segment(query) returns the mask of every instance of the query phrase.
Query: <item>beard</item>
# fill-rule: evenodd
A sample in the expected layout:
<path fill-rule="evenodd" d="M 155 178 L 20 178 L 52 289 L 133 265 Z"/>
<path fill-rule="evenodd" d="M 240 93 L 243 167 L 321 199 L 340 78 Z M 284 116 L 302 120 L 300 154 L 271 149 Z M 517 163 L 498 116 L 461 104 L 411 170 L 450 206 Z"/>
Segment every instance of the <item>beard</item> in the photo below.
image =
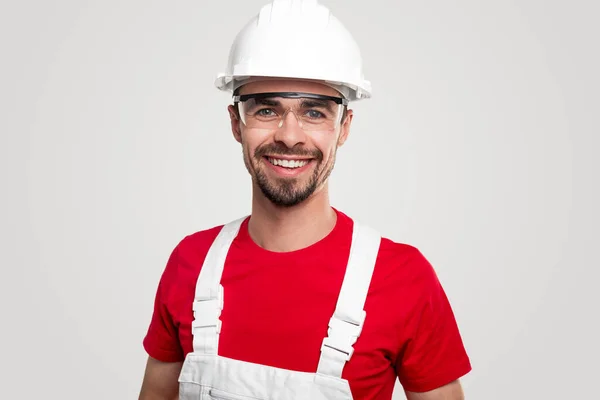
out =
<path fill-rule="evenodd" d="M 335 153 L 331 160 L 331 164 L 322 174 L 323 153 L 317 149 L 312 150 L 302 149 L 291 149 L 285 146 L 274 143 L 257 148 L 253 155 L 255 168 L 251 168 L 251 164 L 244 152 L 244 160 L 247 168 L 254 182 L 259 188 L 264 196 L 273 204 L 279 207 L 289 208 L 298 205 L 310 197 L 327 179 L 331 173 L 335 159 Z M 270 178 L 260 166 L 266 154 L 273 156 L 281 155 L 284 156 L 293 156 L 310 157 L 315 164 L 313 172 L 306 182 L 301 181 L 307 178 L 302 179 L 294 178 Z"/>

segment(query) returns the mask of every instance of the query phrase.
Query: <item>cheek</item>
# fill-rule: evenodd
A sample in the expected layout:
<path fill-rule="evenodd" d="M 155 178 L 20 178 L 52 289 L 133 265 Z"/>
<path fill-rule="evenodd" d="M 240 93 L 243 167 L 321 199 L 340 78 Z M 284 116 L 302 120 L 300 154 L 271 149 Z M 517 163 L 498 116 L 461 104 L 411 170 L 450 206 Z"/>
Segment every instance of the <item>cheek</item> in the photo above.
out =
<path fill-rule="evenodd" d="M 242 131 L 241 138 L 241 143 L 243 148 L 245 152 L 252 155 L 255 150 L 260 144 L 260 138 L 256 136 L 258 135 L 253 135 L 252 132 Z"/>
<path fill-rule="evenodd" d="M 242 141 L 241 142 L 243 150 L 245 157 L 253 164 L 257 164 L 254 156 L 256 149 L 264 145 L 269 142 L 271 136 L 268 132 L 254 131 L 249 131 L 243 130 L 241 137 Z"/>
<path fill-rule="evenodd" d="M 335 132 L 337 133 L 321 134 L 315 136 L 314 144 L 323 154 L 323 164 L 329 164 L 333 159 L 338 146 L 339 132 Z"/>

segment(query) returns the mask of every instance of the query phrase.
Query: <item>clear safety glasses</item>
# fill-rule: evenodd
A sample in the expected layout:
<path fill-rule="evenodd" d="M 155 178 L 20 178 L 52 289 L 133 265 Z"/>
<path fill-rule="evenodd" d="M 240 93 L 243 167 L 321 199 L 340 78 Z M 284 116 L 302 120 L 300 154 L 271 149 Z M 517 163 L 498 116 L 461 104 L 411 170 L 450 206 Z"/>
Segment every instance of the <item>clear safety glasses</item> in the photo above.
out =
<path fill-rule="evenodd" d="M 348 104 L 348 100 L 340 97 L 327 96 L 318 94 L 294 92 L 278 92 L 274 93 L 259 93 L 234 96 L 234 102 L 238 108 L 241 120 L 249 129 L 258 129 L 275 130 L 281 128 L 289 112 L 294 114 L 300 127 L 306 131 L 330 131 L 336 129 L 342 121 L 344 107 Z"/>

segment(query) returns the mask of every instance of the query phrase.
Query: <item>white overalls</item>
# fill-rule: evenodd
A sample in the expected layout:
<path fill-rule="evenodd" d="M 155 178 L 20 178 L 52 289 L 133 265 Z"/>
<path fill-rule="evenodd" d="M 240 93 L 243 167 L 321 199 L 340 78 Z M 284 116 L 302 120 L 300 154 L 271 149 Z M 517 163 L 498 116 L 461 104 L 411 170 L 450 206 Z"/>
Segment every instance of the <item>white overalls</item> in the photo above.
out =
<path fill-rule="evenodd" d="M 360 334 L 366 316 L 364 305 L 378 252 L 381 238 L 378 233 L 365 226 L 354 223 L 349 260 L 334 314 L 329 323 L 328 333 L 322 343 L 321 354 L 316 373 L 300 372 L 251 363 L 218 356 L 219 333 L 221 327 L 220 314 L 223 307 L 223 288 L 220 282 L 227 254 L 244 218 L 225 224 L 209 249 L 197 281 L 193 306 L 194 320 L 192 324 L 193 342 L 193 351 L 187 355 L 179 377 L 180 400 L 204 399 L 224 400 L 351 400 L 352 396 L 348 381 L 341 378 L 344 365 L 352 356 L 353 346 Z"/>

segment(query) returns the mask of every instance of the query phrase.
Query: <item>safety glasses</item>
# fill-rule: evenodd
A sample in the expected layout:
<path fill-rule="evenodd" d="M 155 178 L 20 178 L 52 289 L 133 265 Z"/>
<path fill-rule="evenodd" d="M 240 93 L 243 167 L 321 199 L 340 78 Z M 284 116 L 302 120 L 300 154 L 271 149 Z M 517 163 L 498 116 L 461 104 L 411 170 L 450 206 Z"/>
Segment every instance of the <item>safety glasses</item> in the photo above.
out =
<path fill-rule="evenodd" d="M 233 99 L 238 108 L 241 120 L 247 128 L 273 130 L 278 129 L 282 127 L 288 113 L 294 114 L 300 127 L 306 131 L 328 131 L 335 130 L 342 121 L 344 107 L 348 104 L 348 100 L 343 98 L 310 93 L 294 92 L 275 92 L 271 93 L 259 93 L 240 95 L 236 95 Z"/>

